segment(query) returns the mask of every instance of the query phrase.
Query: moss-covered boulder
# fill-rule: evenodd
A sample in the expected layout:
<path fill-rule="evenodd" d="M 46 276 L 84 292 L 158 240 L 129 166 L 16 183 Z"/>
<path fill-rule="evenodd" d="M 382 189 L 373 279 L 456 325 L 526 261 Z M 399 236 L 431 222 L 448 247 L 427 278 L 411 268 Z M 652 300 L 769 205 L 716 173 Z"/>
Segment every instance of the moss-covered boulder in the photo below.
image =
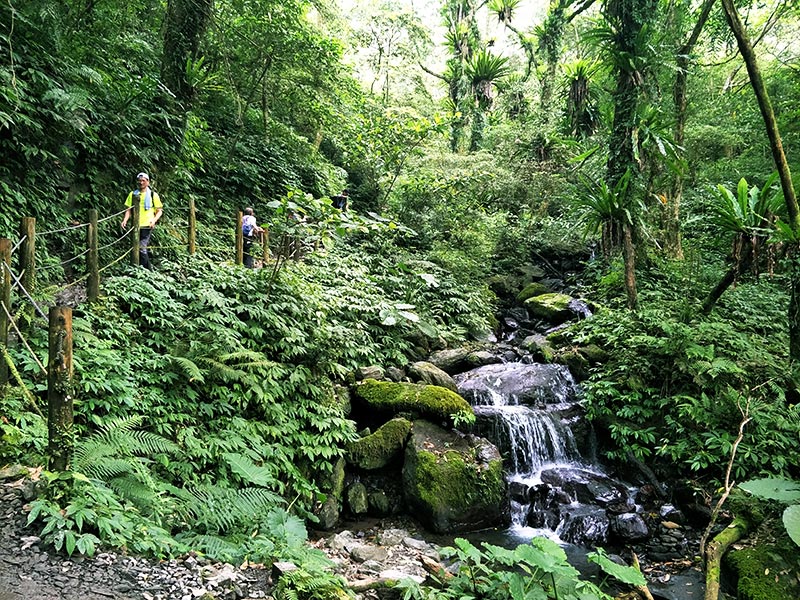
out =
<path fill-rule="evenodd" d="M 539 318 L 544 319 L 554 324 L 559 324 L 564 322 L 573 317 L 575 315 L 569 306 L 574 300 L 571 296 L 565 294 L 555 293 L 546 293 L 531 297 L 525 300 L 524 304 L 531 314 Z"/>
<path fill-rule="evenodd" d="M 783 600 L 791 598 L 800 598 L 800 563 L 797 546 L 792 543 L 784 533 L 777 541 L 763 541 L 756 546 L 733 550 L 725 555 L 723 559 L 724 575 L 734 580 L 739 600 Z"/>
<path fill-rule="evenodd" d="M 411 440 L 406 448 L 403 475 L 404 496 L 411 510 L 428 528 L 437 533 L 451 533 L 471 531 L 493 526 L 507 525 L 509 521 L 509 503 L 501 456 L 496 448 L 486 439 L 445 430 L 426 421 L 415 421 Z"/>
<path fill-rule="evenodd" d="M 413 424 L 405 418 L 395 418 L 384 424 L 374 433 L 361 438 L 347 445 L 346 456 L 349 464 L 364 470 L 373 470 L 382 468 L 388 465 L 395 459 L 401 456 Z"/>
<path fill-rule="evenodd" d="M 419 384 L 378 381 L 368 379 L 354 388 L 353 397 L 354 404 L 362 411 L 373 416 L 378 415 L 392 417 L 402 414 L 410 415 L 414 418 L 426 418 L 437 422 L 452 421 L 452 417 L 457 414 L 472 413 L 472 407 L 457 393 L 439 386 Z"/>
<path fill-rule="evenodd" d="M 415 381 L 445 388 L 457 393 L 457 385 L 450 375 L 432 363 L 425 361 L 419 361 L 412 364 L 408 367 L 408 373 Z"/>
<path fill-rule="evenodd" d="M 517 301 L 522 304 L 528 299 L 551 292 L 551 291 L 544 283 L 536 282 L 527 284 L 517 296 Z"/>

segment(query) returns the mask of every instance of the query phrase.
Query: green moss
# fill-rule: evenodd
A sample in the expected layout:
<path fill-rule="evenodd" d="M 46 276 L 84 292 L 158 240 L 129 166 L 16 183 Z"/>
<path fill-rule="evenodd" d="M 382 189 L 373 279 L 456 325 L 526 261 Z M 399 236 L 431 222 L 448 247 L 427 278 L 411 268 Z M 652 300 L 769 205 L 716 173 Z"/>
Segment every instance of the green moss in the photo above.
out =
<path fill-rule="evenodd" d="M 357 400 L 365 404 L 371 410 L 394 416 L 402 413 L 429 418 L 439 421 L 446 420 L 452 420 L 452 416 L 459 413 L 472 413 L 472 409 L 468 402 L 454 392 L 438 386 L 404 383 L 386 382 L 367 379 L 355 388 L 354 393 Z"/>
<path fill-rule="evenodd" d="M 391 462 L 403 449 L 407 438 L 411 431 L 412 423 L 404 418 L 395 418 L 383 425 L 374 433 L 348 444 L 347 449 L 347 459 L 349 463 L 363 469 L 370 470 L 382 468 Z"/>
<path fill-rule="evenodd" d="M 517 302 L 523 303 L 530 298 L 550 292 L 547 286 L 538 282 L 527 284 L 525 287 L 517 296 Z"/>
<path fill-rule="evenodd" d="M 505 486 L 503 476 L 502 461 L 494 461 L 481 469 L 475 464 L 473 455 L 468 462 L 458 451 L 449 451 L 440 455 L 422 451 L 417 453 L 417 472 L 418 490 L 421 500 L 427 504 L 442 510 L 446 508 L 458 512 L 485 498 L 503 498 Z"/>
<path fill-rule="evenodd" d="M 573 299 L 569 296 L 564 294 L 554 293 L 547 293 L 532 297 L 526 300 L 524 304 L 534 316 L 552 321 L 560 321 L 565 320 L 571 317 L 572 313 L 569 309 L 569 304 Z"/>
<path fill-rule="evenodd" d="M 800 585 L 797 578 L 800 559 L 797 548 L 785 534 L 775 543 L 760 543 L 756 546 L 729 552 L 724 559 L 725 567 L 733 572 L 737 581 L 738 599 L 743 600 L 785 600 L 791 598 L 800 598 Z"/>

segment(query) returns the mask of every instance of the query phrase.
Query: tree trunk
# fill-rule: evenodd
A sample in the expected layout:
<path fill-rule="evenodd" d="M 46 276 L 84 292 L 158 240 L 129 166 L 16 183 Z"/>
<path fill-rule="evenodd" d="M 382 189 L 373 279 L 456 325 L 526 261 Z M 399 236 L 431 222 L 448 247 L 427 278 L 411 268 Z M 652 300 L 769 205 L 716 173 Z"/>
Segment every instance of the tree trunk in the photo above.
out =
<path fill-rule="evenodd" d="M 695 45 L 713 7 L 715 0 L 705 0 L 697 21 L 687 41 L 678 49 L 676 59 L 677 74 L 673 90 L 673 97 L 676 121 L 674 132 L 675 143 L 678 148 L 684 145 L 686 117 L 687 99 L 687 83 L 690 60 L 689 56 Z M 676 173 L 672 185 L 664 212 L 663 221 L 665 240 L 665 248 L 668 255 L 678 259 L 683 259 L 682 244 L 680 230 L 680 207 L 682 199 L 683 185 L 683 173 Z"/>
<path fill-rule="evenodd" d="M 609 157 L 607 165 L 608 188 L 615 189 L 627 173 L 634 174 L 639 170 L 634 151 L 634 139 L 640 91 L 643 83 L 643 74 L 634 67 L 641 50 L 641 32 L 646 22 L 654 13 L 656 0 L 607 0 L 605 4 L 605 16 L 615 34 L 615 53 L 628 58 L 624 61 L 619 61 L 616 75 L 617 83 L 613 96 L 614 102 L 614 116 L 612 130 L 609 140 Z M 625 281 L 629 307 L 634 308 L 637 302 L 635 268 L 636 251 L 633 236 L 633 229 L 636 218 L 631 206 L 630 197 L 634 185 L 624 186 L 626 197 L 619 199 L 619 205 L 626 211 L 614 217 L 621 222 L 623 237 L 623 255 L 625 263 Z"/>
<path fill-rule="evenodd" d="M 623 226 L 624 242 L 623 251 L 625 274 L 625 284 L 628 303 L 628 308 L 632 310 L 636 308 L 638 302 L 635 272 L 636 257 L 635 256 L 635 247 L 633 242 L 632 225 L 626 222 Z"/>
<path fill-rule="evenodd" d="M 718 600 L 720 585 L 720 573 L 721 559 L 729 547 L 744 536 L 747 532 L 749 528 L 748 522 L 738 517 L 737 516 L 732 523 L 715 537 L 707 547 L 705 552 L 706 566 L 706 587 L 704 600 Z"/>
<path fill-rule="evenodd" d="M 723 9 L 730 27 L 736 38 L 740 53 L 745 63 L 751 84 L 755 93 L 766 128 L 775 164 L 778 172 L 789 217 L 789 224 L 796 240 L 800 234 L 800 210 L 794 189 L 790 169 L 783 148 L 780 134 L 772 105 L 758 66 L 756 56 L 735 6 L 732 0 L 722 0 Z M 800 294 L 795 292 L 800 291 L 800 270 L 791 268 L 791 295 L 789 311 L 790 351 L 790 362 L 793 369 L 800 365 Z"/>
<path fill-rule="evenodd" d="M 193 99 L 195 90 L 187 75 L 187 64 L 196 59 L 200 43 L 213 14 L 213 0 L 168 0 L 164 36 L 164 52 L 161 73 L 163 80 L 179 103 L 183 105 L 183 110 L 188 110 Z"/>

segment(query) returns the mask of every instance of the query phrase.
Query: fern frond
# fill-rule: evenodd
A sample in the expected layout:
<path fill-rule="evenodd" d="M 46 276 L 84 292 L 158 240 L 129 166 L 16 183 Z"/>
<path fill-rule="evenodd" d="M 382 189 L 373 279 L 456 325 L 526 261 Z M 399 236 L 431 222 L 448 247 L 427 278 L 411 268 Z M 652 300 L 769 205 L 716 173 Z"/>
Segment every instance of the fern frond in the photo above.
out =
<path fill-rule="evenodd" d="M 116 477 L 109 481 L 109 486 L 121 496 L 139 506 L 152 506 L 156 501 L 158 496 L 152 487 L 144 484 L 139 478 L 125 474 L 124 476 Z"/>
<path fill-rule="evenodd" d="M 250 484 L 267 488 L 271 488 L 278 483 L 272 468 L 265 466 L 256 465 L 254 462 L 244 455 L 232 453 L 226 453 L 222 456 L 227 462 L 233 473 L 241 477 L 246 484 Z"/>
<path fill-rule="evenodd" d="M 206 383 L 202 372 L 198 365 L 193 361 L 187 358 L 181 356 L 171 355 L 170 360 L 179 367 L 182 372 L 187 378 L 189 382 Z"/>

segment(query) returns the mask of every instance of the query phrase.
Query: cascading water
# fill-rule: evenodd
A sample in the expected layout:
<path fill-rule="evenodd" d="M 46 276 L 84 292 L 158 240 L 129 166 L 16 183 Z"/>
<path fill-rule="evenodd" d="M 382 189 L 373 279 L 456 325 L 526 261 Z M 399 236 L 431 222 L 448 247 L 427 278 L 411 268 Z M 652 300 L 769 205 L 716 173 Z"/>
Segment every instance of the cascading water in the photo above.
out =
<path fill-rule="evenodd" d="M 576 439 L 572 428 L 580 421 L 579 390 L 566 366 L 545 364 L 503 363 L 484 366 L 455 376 L 460 394 L 474 406 L 476 417 L 475 433 L 492 441 L 504 455 L 511 492 L 514 535 L 547 535 L 555 540 L 581 544 L 592 544 L 605 541 L 609 527 L 608 507 L 615 504 L 625 505 L 629 502 L 626 487 L 605 477 L 596 465 L 586 464 L 578 448 L 582 445 Z"/>

